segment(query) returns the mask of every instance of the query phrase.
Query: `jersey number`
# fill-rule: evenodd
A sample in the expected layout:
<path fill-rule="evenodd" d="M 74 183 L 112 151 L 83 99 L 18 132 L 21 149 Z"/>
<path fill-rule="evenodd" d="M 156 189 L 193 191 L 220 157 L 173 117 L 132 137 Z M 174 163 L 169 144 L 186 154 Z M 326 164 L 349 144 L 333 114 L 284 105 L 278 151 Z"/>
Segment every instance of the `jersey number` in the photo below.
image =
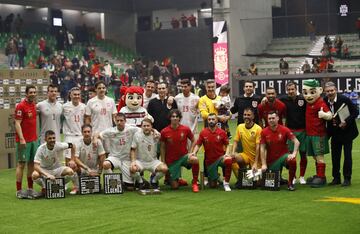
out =
<path fill-rule="evenodd" d="M 78 115 L 74 115 L 74 122 L 80 122 L 80 116 Z"/>
<path fill-rule="evenodd" d="M 183 106 L 183 112 L 189 112 L 189 106 Z"/>
<path fill-rule="evenodd" d="M 102 115 L 106 115 L 106 108 L 101 108 L 100 113 Z"/>
<path fill-rule="evenodd" d="M 125 139 L 123 138 L 122 137 L 119 141 L 120 146 L 121 145 L 125 145 L 126 143 Z"/>

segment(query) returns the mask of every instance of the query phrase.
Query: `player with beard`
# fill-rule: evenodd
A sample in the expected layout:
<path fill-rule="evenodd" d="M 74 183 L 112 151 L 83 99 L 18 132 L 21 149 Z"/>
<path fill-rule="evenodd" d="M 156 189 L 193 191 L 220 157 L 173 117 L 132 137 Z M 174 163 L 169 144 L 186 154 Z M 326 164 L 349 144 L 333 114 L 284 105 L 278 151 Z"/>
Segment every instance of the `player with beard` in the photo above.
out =
<path fill-rule="evenodd" d="M 266 90 L 266 94 L 264 99 L 258 106 L 259 123 L 263 128 L 267 126 L 268 126 L 267 117 L 269 112 L 276 111 L 279 117 L 279 124 L 283 124 L 285 120 L 286 114 L 286 108 L 285 104 L 278 99 L 276 97 L 276 93 L 275 88 L 269 86 Z"/>
<path fill-rule="evenodd" d="M 254 122 L 254 118 L 255 118 L 253 109 L 249 107 L 244 109 L 243 116 L 244 123 L 238 125 L 235 135 L 234 140 L 232 152 L 232 156 L 235 160 L 237 162 L 233 164 L 233 171 L 237 178 L 238 176 L 238 172 L 239 168 L 245 168 L 248 166 L 252 167 L 252 169 L 257 169 L 261 164 L 259 163 L 260 159 L 260 145 L 261 131 L 262 131 L 261 127 Z M 238 145 L 242 145 L 242 152 L 238 153 L 236 152 Z"/>
<path fill-rule="evenodd" d="M 197 141 L 190 157 L 194 156 L 195 158 L 199 149 L 203 144 L 206 155 L 205 163 L 208 175 L 210 188 L 214 188 L 217 187 L 218 179 L 218 167 L 224 168 L 225 172 L 224 180 L 223 185 L 225 191 L 232 191 L 229 184 L 231 172 L 232 159 L 230 155 L 226 154 L 229 143 L 228 137 L 226 132 L 217 126 L 217 117 L 214 113 L 209 114 L 207 119 L 208 123 L 208 127 L 204 128 L 200 133 Z"/>

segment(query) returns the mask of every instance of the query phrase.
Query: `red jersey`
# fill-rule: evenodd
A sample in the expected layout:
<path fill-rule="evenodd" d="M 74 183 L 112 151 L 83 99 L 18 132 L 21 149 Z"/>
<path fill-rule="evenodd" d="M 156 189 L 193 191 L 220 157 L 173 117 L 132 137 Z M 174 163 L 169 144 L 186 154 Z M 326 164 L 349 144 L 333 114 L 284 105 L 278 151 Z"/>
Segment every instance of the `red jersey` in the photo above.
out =
<path fill-rule="evenodd" d="M 228 145 L 229 141 L 226 132 L 220 128 L 216 128 L 216 129 L 213 133 L 209 128 L 205 128 L 200 132 L 199 137 L 196 143 L 198 146 L 203 145 L 205 150 L 206 157 L 205 160 L 205 165 L 209 165 L 213 163 L 226 153 L 225 152 L 224 146 Z"/>
<path fill-rule="evenodd" d="M 287 145 L 287 141 L 295 138 L 294 134 L 291 131 L 291 130 L 286 127 L 282 125 L 278 125 L 275 131 L 271 130 L 271 128 L 269 127 L 264 128 L 261 133 L 261 137 L 260 144 L 266 144 L 267 153 L 266 162 L 268 166 L 275 162 L 278 159 L 285 154 L 289 152 Z"/>
<path fill-rule="evenodd" d="M 165 143 L 166 146 L 165 159 L 166 164 L 169 165 L 173 163 L 175 161 L 186 155 L 188 153 L 187 146 L 187 141 L 188 139 L 193 140 L 194 136 L 189 127 L 180 124 L 176 129 L 173 129 L 170 125 L 164 128 L 161 132 L 161 141 Z"/>
<path fill-rule="evenodd" d="M 282 119 L 286 117 L 286 106 L 284 103 L 277 99 L 275 99 L 275 103 L 274 104 L 267 102 L 264 105 L 260 104 L 258 106 L 258 112 L 259 120 L 265 119 L 265 126 L 268 126 L 267 117 L 269 112 L 274 111 L 276 111 L 279 117 L 279 124 L 283 124 L 282 121 Z"/>
<path fill-rule="evenodd" d="M 321 97 L 312 104 L 307 103 L 306 107 L 306 111 L 305 115 L 306 119 L 306 134 L 309 136 L 325 136 L 326 134 L 326 121 L 318 117 L 318 113 L 322 107 L 324 112 L 326 112 L 330 111 L 324 100 Z"/>
<path fill-rule="evenodd" d="M 26 100 L 28 99 L 23 99 L 17 106 L 16 104 L 15 113 L 15 119 L 17 120 L 21 120 L 21 126 L 23 135 L 26 142 L 32 142 L 37 140 L 37 136 L 36 117 L 37 112 L 36 111 L 36 106 L 35 102 L 30 103 Z M 18 134 L 16 132 L 16 142 L 20 141 Z"/>

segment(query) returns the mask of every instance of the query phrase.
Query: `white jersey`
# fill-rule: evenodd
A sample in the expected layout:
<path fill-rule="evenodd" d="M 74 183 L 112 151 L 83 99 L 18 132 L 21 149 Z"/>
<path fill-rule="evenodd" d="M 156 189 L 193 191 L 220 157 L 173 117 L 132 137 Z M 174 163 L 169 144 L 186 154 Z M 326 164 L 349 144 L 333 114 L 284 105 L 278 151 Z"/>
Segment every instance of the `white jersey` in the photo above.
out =
<path fill-rule="evenodd" d="M 56 101 L 57 102 L 52 103 L 47 100 L 49 99 L 42 101 L 37 104 L 37 111 L 39 115 L 40 121 L 39 119 L 40 125 L 40 142 L 43 143 L 45 142 L 45 132 L 49 130 L 51 130 L 55 132 L 57 141 L 60 141 L 61 120 L 61 116 L 63 109 L 62 104 Z"/>
<path fill-rule="evenodd" d="M 117 113 L 115 103 L 113 99 L 106 96 L 105 95 L 104 99 L 100 99 L 96 96 L 88 101 L 86 108 L 85 114 L 91 116 L 91 124 L 93 128 L 93 133 L 98 133 L 104 130 L 113 126 L 113 122 L 112 115 Z"/>
<path fill-rule="evenodd" d="M 104 150 L 102 142 L 99 140 L 97 142 L 97 147 L 94 147 L 92 141 L 89 145 L 85 145 L 83 139 L 76 143 L 76 146 L 75 157 L 78 157 L 80 160 L 82 162 L 91 169 L 96 170 L 99 162 L 99 155 L 101 155 L 105 154 L 105 150 Z"/>
<path fill-rule="evenodd" d="M 133 136 L 139 129 L 138 127 L 127 125 L 125 125 L 125 127 L 123 131 L 119 131 L 117 127 L 114 127 L 106 129 L 100 133 L 101 137 L 106 140 L 109 140 L 110 144 L 109 153 L 109 157 L 114 157 L 118 158 L 122 160 L 130 161 L 130 151 L 133 138 Z"/>
<path fill-rule="evenodd" d="M 81 128 L 84 123 L 84 118 L 86 105 L 82 103 L 80 103 L 76 106 L 74 106 L 72 102 L 68 102 L 63 105 L 63 115 L 65 119 L 63 123 L 63 131 L 64 135 L 71 136 L 81 136 L 82 134 Z"/>
<path fill-rule="evenodd" d="M 62 151 L 69 148 L 69 144 L 68 143 L 60 142 L 56 142 L 54 148 L 51 150 L 49 150 L 46 143 L 43 144 L 39 146 L 36 152 L 34 160 L 35 163 L 40 163 L 40 167 L 47 170 L 52 170 L 62 166 L 60 160 L 62 157 Z"/>
<path fill-rule="evenodd" d="M 154 93 L 153 92 L 150 98 L 148 98 L 145 94 L 144 92 L 143 97 L 143 106 L 146 110 L 150 101 L 151 100 L 157 97 L 158 95 Z"/>
<path fill-rule="evenodd" d="M 198 106 L 198 102 L 200 98 L 196 95 L 192 93 L 190 93 L 189 97 L 185 97 L 182 93 L 179 94 L 174 97 L 175 100 L 178 108 L 182 114 L 181 124 L 187 126 L 191 129 L 192 132 L 195 132 L 197 125 L 197 120 L 199 113 Z"/>
<path fill-rule="evenodd" d="M 148 116 L 148 114 L 147 110 L 143 107 L 139 107 L 137 111 L 135 112 L 132 110 L 127 107 L 129 106 L 125 106 L 121 108 L 120 113 L 124 113 L 126 117 L 126 122 L 127 124 L 140 127 L 143 119 Z"/>
<path fill-rule="evenodd" d="M 137 160 L 141 161 L 150 162 L 156 159 L 157 159 L 157 145 L 159 140 L 158 139 L 154 139 L 154 135 L 152 134 L 148 135 L 148 136 L 144 134 L 142 130 L 135 133 L 133 139 L 132 143 L 131 148 L 137 149 L 136 158 Z"/>

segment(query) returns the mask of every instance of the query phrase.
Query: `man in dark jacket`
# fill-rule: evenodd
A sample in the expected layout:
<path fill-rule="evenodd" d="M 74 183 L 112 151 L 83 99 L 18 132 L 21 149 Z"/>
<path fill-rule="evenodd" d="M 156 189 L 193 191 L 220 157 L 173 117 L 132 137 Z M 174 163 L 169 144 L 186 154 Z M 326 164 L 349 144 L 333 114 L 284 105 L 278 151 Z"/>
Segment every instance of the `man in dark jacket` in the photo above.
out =
<path fill-rule="evenodd" d="M 342 147 L 344 148 L 344 156 L 343 173 L 344 179 L 342 186 L 351 186 L 352 162 L 352 147 L 353 141 L 358 135 L 358 129 L 355 120 L 359 113 L 357 107 L 352 103 L 350 99 L 343 95 L 337 93 L 337 88 L 333 82 L 327 82 L 325 85 L 325 90 L 326 96 L 324 100 L 329 107 L 333 114 L 333 119 L 327 123 L 328 134 L 331 138 L 332 169 L 333 181 L 328 185 L 334 185 L 341 184 L 340 163 Z"/>

